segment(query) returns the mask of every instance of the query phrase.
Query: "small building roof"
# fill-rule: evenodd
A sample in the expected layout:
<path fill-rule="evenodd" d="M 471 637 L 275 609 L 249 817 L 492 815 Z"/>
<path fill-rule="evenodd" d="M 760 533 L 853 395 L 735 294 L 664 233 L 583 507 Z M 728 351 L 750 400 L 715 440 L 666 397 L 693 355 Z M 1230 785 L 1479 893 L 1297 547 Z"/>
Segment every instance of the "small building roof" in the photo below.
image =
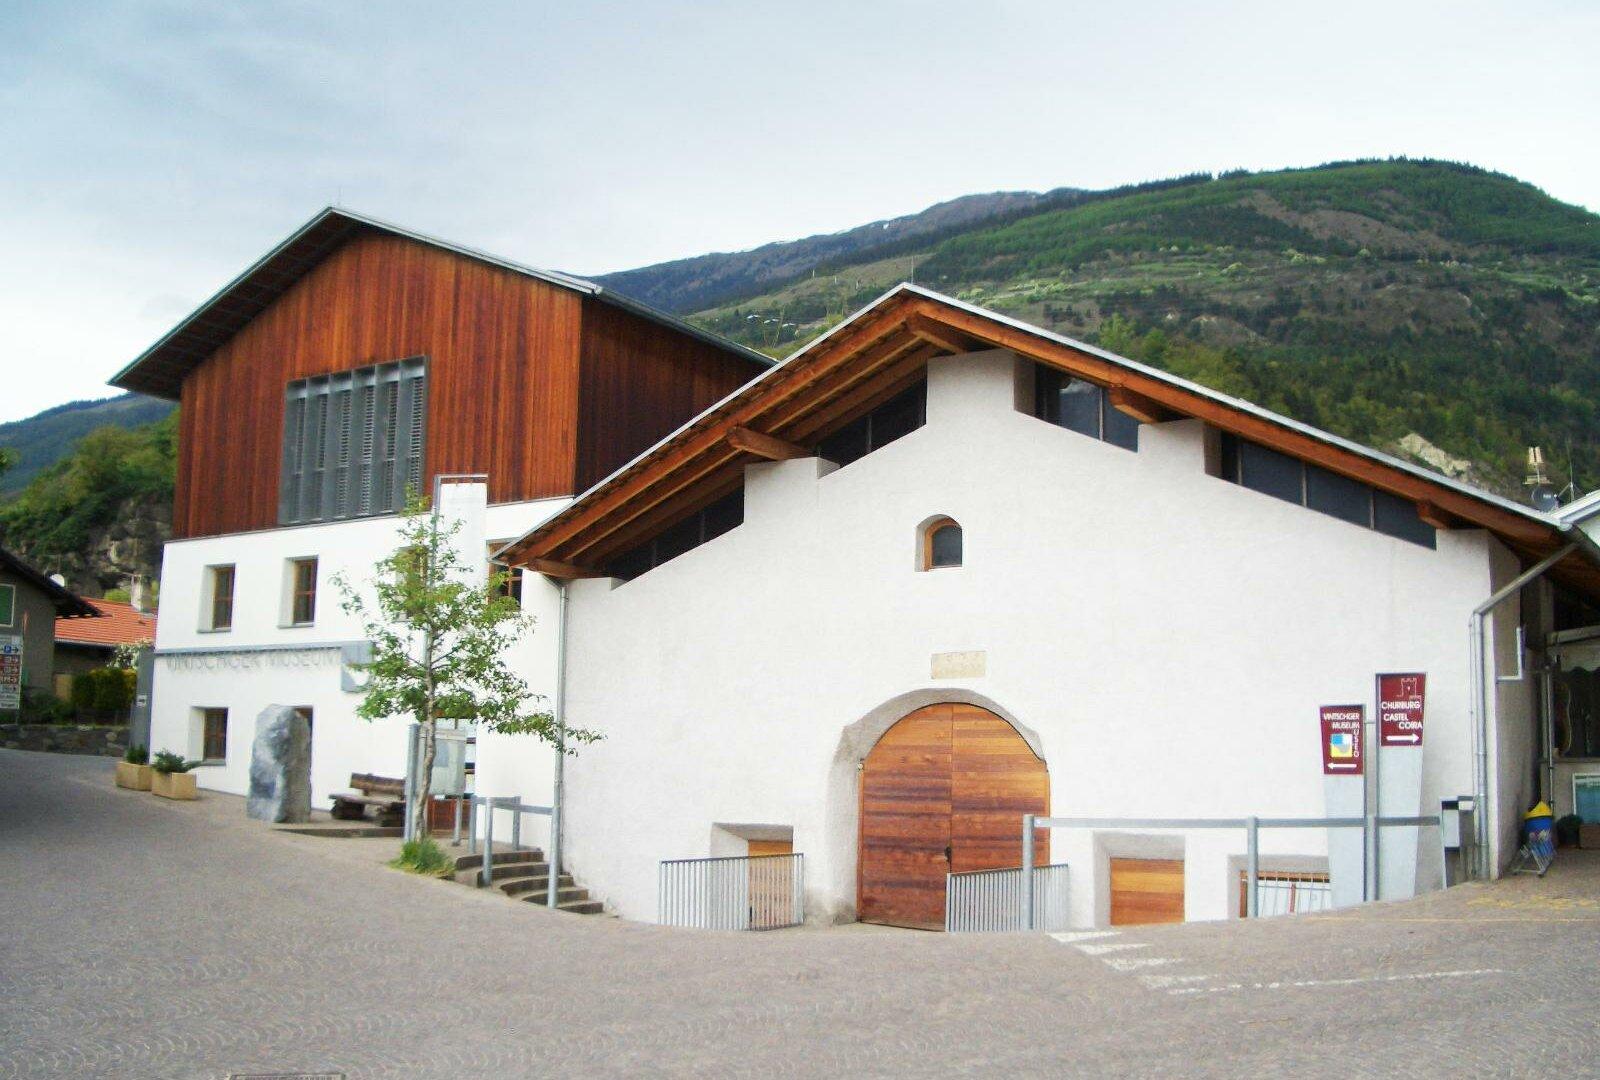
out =
<path fill-rule="evenodd" d="M 1001 348 L 1106 388 L 1113 406 L 1148 421 L 1191 417 L 1415 503 L 1422 519 L 1438 528 L 1487 528 L 1525 559 L 1536 561 L 1570 542 L 1580 546 L 1558 566 L 1556 574 L 1591 595 L 1600 595 L 1600 550 L 1571 523 L 1125 357 L 905 282 L 895 287 L 825 334 L 697 416 L 495 555 L 500 559 L 558 577 L 593 576 L 616 554 L 732 488 L 748 463 L 801 452 L 846 420 L 893 394 L 934 356 Z"/>
<path fill-rule="evenodd" d="M 116 646 L 149 643 L 155 639 L 157 617 L 155 613 L 142 612 L 127 603 L 100 599 L 91 599 L 87 601 L 102 617 L 93 619 L 56 619 L 55 640 L 59 644 L 112 648 Z"/>
<path fill-rule="evenodd" d="M 585 279 L 558 272 L 533 268 L 487 253 L 427 236 L 342 208 L 326 207 L 233 280 L 108 381 L 115 387 L 177 401 L 185 377 L 344 242 L 362 233 L 378 233 L 401 237 L 568 289 L 620 308 L 768 367 L 775 362 L 769 357 Z"/>
<path fill-rule="evenodd" d="M 55 607 L 59 621 L 63 619 L 90 618 L 98 617 L 101 613 L 85 600 L 26 563 L 19 557 L 0 546 L 0 568 L 29 583 L 47 596 Z"/>

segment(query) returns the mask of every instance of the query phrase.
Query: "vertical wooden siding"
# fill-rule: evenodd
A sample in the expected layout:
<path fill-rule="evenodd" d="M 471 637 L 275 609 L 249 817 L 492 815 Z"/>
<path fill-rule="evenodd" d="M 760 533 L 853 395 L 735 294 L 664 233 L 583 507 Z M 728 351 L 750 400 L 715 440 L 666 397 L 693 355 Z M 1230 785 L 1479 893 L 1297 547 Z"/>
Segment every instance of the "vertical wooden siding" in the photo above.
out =
<path fill-rule="evenodd" d="M 577 441 L 578 361 L 583 299 L 577 294 L 522 275 L 399 237 L 365 234 L 337 249 L 191 374 L 184 384 L 174 530 L 180 538 L 276 526 L 284 389 L 294 379 L 417 355 L 429 357 L 426 472 L 488 472 L 493 502 L 571 494 Z"/>
<path fill-rule="evenodd" d="M 584 299 L 575 491 L 584 491 L 696 415 L 765 370 L 755 362 L 594 299 Z"/>

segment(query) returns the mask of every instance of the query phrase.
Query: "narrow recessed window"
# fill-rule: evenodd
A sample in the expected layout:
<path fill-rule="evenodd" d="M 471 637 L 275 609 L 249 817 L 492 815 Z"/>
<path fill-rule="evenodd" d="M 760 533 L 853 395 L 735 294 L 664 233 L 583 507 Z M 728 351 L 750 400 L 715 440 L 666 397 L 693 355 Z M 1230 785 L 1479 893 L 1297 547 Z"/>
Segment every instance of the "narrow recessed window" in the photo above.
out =
<path fill-rule="evenodd" d="M 836 430 L 818 443 L 816 448 L 819 456 L 842 467 L 847 465 L 923 426 L 926 421 L 926 381 L 919 378 L 917 382 L 866 414 Z"/>
<path fill-rule="evenodd" d="M 1436 548 L 1435 528 L 1422 521 L 1416 504 L 1324 468 L 1224 432 L 1219 438 L 1216 469 L 1221 478 L 1267 495 L 1313 509 L 1348 522 L 1425 547 Z"/>
<path fill-rule="evenodd" d="M 210 630 L 231 630 L 233 619 L 234 595 L 236 571 L 233 565 L 210 567 Z"/>
<path fill-rule="evenodd" d="M 1131 451 L 1138 450 L 1139 422 L 1113 407 L 1104 389 L 1098 385 L 1074 378 L 1057 369 L 1040 364 L 1034 367 L 1034 389 L 1033 416 L 1053 424 Z"/>
<path fill-rule="evenodd" d="M 291 625 L 309 625 L 315 621 L 318 561 L 315 557 L 290 560 L 291 576 L 290 619 Z"/>
<path fill-rule="evenodd" d="M 201 712 L 202 730 L 202 759 L 208 762 L 225 762 L 227 755 L 227 730 L 228 710 L 224 708 L 202 708 Z"/>
<path fill-rule="evenodd" d="M 523 571 L 520 566 L 509 566 L 495 563 L 491 557 L 489 567 L 491 577 L 497 574 L 501 576 L 496 589 L 498 595 L 515 600 L 520 605 L 522 599 Z M 505 541 L 489 543 L 489 551 L 491 555 L 495 550 L 504 545 Z"/>
<path fill-rule="evenodd" d="M 951 518 L 943 517 L 934 520 L 924 527 L 921 563 L 921 570 L 962 566 L 963 558 L 963 534 L 961 526 Z"/>

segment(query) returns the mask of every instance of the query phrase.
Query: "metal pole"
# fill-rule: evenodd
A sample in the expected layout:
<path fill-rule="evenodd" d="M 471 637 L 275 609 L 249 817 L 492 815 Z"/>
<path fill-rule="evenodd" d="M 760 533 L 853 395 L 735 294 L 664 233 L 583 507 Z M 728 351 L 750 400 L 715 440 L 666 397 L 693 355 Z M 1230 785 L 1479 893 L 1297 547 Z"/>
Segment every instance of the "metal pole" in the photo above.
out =
<path fill-rule="evenodd" d="M 416 769 L 417 736 L 419 725 L 413 722 L 408 728 L 407 764 L 404 788 L 405 812 L 403 834 L 403 839 L 407 841 L 415 839 L 414 784 L 413 779 Z"/>
<path fill-rule="evenodd" d="M 484 852 L 481 867 L 480 882 L 482 886 L 486 887 L 492 884 L 493 837 L 494 809 L 494 799 L 490 798 L 486 805 L 484 847 Z"/>
<path fill-rule="evenodd" d="M 1259 843 L 1258 845 L 1259 820 L 1255 815 L 1246 818 L 1247 846 L 1247 903 L 1246 917 L 1253 919 L 1258 917 Z"/>
<path fill-rule="evenodd" d="M 1374 682 L 1374 707 L 1369 721 L 1367 753 L 1371 763 L 1369 770 L 1364 770 L 1364 781 L 1370 781 L 1371 795 L 1370 808 L 1364 803 L 1364 812 L 1368 815 L 1364 833 L 1366 861 L 1366 881 L 1369 901 L 1375 901 L 1381 898 L 1381 864 L 1380 857 L 1381 831 L 1375 823 L 1381 815 L 1381 784 L 1380 765 L 1382 737 L 1379 713 L 1381 709 L 1381 697 L 1377 692 L 1377 679 L 1375 675 Z"/>
<path fill-rule="evenodd" d="M 1022 930 L 1032 931 L 1035 927 L 1034 865 L 1034 836 L 1036 815 L 1026 814 L 1023 819 L 1022 866 Z"/>
<path fill-rule="evenodd" d="M 553 794 L 549 827 L 550 837 L 549 868 L 547 882 L 547 907 L 557 908 L 559 896 L 559 880 L 562 852 L 562 835 L 564 800 L 566 657 L 568 621 L 568 584 L 563 581 L 558 583 L 558 619 L 556 689 L 554 707 L 557 741 L 554 767 Z"/>

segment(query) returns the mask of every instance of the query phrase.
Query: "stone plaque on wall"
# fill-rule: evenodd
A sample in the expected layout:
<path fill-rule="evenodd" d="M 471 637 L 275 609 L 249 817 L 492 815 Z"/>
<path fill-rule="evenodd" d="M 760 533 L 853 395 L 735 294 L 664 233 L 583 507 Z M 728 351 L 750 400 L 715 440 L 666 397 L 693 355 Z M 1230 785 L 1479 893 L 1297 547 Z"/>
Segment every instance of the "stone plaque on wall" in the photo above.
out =
<path fill-rule="evenodd" d="M 931 655 L 931 677 L 935 679 L 970 678 L 984 677 L 986 673 L 986 650 L 971 650 L 937 653 Z"/>

